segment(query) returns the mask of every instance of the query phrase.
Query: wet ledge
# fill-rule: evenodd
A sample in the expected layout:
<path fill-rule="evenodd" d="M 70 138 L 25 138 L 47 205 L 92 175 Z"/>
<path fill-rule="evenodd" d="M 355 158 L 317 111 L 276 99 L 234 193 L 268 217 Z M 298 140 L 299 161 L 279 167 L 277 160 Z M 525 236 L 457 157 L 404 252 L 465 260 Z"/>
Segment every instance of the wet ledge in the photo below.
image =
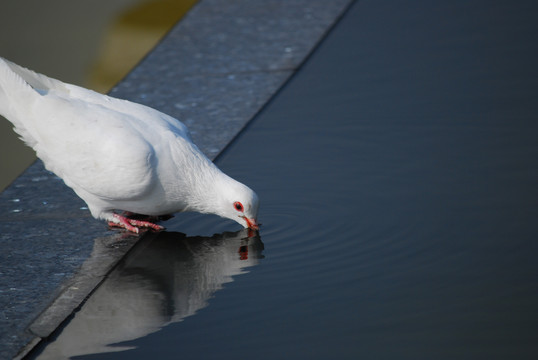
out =
<path fill-rule="evenodd" d="M 261 2 L 243 1 L 201 0 L 133 71 L 111 91 L 111 95 L 148 105 L 182 120 L 189 128 L 196 144 L 213 160 L 268 101 L 294 72 L 350 4 L 353 0 L 272 0 Z M 94 220 L 81 200 L 55 176 L 45 170 L 41 162 L 37 161 L 0 195 L 0 243 L 3 251 L 0 257 L 0 358 L 22 357 L 43 338 L 49 336 L 85 299 L 138 240 L 137 236 L 109 230 L 104 222 Z"/>

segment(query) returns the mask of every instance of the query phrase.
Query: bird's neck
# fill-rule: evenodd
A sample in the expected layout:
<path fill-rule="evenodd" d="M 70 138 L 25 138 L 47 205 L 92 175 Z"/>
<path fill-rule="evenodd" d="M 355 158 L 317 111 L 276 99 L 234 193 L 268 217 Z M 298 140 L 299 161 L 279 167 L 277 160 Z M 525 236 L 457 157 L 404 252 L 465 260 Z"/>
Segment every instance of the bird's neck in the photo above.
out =
<path fill-rule="evenodd" d="M 199 171 L 194 172 L 195 176 L 189 177 L 189 186 L 192 190 L 188 192 L 188 210 L 203 213 L 209 213 L 218 214 L 222 203 L 223 194 L 225 194 L 227 184 L 234 179 L 230 178 L 219 169 L 209 160 L 201 165 Z"/>

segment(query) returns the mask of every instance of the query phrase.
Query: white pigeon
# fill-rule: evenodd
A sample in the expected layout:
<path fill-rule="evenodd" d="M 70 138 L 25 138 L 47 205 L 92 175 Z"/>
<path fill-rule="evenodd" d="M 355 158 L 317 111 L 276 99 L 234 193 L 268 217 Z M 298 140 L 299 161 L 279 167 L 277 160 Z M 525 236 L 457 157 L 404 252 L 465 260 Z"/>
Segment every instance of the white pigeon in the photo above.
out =
<path fill-rule="evenodd" d="M 140 226 L 159 230 L 163 228 L 153 222 L 131 219 L 114 211 L 120 211 L 151 216 L 158 216 L 187 211 L 210 213 L 234 220 L 246 228 L 257 229 L 258 198 L 254 191 L 220 171 L 199 149 L 191 140 L 186 127 L 175 118 L 143 105 L 100 94 L 93 91 L 53 79 L 19 66 L 0 57 L 0 114 L 13 123 L 14 129 L 28 145 L 33 148 L 48 170 L 56 174 L 83 199 L 94 217 L 108 221 L 109 225 L 122 227 L 138 234 Z"/>

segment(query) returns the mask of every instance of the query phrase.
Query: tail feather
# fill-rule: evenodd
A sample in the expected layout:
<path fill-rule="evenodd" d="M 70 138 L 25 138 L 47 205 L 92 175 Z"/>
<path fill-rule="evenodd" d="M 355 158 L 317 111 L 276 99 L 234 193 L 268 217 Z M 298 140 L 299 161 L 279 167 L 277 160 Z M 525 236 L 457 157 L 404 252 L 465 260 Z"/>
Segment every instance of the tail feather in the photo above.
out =
<path fill-rule="evenodd" d="M 0 114 L 8 120 L 14 125 L 14 129 L 28 145 L 33 147 L 34 141 L 24 122 L 28 120 L 24 113 L 32 101 L 41 95 L 48 93 L 50 90 L 61 91 L 68 91 L 62 82 L 48 77 L 20 66 L 0 57 Z"/>
<path fill-rule="evenodd" d="M 67 91 L 64 83 L 58 80 L 50 78 L 42 74 L 37 73 L 31 70 L 18 65 L 5 59 L 0 57 L 0 62 L 3 63 L 0 67 L 10 70 L 21 78 L 30 86 L 35 90 L 40 93 L 45 93 L 52 89 L 58 91 Z"/>

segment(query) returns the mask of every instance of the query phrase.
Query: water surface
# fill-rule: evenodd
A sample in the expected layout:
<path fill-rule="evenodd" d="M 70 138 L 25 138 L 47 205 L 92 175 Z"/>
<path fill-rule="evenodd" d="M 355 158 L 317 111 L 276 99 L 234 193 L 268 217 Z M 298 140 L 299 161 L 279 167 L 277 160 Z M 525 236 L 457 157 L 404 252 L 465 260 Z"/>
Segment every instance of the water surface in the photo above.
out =
<path fill-rule="evenodd" d="M 134 309 L 125 317 L 133 322 L 123 334 L 105 337 L 79 359 L 217 359 L 247 358 L 342 359 L 536 358 L 538 354 L 537 224 L 538 176 L 536 51 L 532 34 L 537 34 L 535 2 L 517 3 L 467 1 L 382 3 L 374 1 L 358 1 L 305 65 L 247 129 L 216 161 L 224 171 L 255 188 L 261 199 L 259 234 L 219 235 L 217 244 L 209 238 L 188 239 L 174 232 L 207 236 L 238 228 L 234 223 L 202 215 L 179 215 L 166 223 L 169 230 L 144 241 L 126 262 L 134 275 L 119 267 L 79 312 L 102 318 L 111 313 L 108 288 L 120 299 L 116 312 Z M 187 313 L 182 305 L 208 280 L 198 272 L 185 271 L 192 262 L 193 246 L 203 265 L 216 273 L 213 283 Z M 176 279 L 179 267 L 192 292 L 180 293 L 167 276 Z M 93 332 L 117 326 L 103 321 L 91 323 Z M 253 259 L 242 259 L 241 246 L 252 246 Z M 88 309 L 95 303 L 105 304 L 103 309 Z M 69 324 L 57 339 L 67 336 Z M 125 351 L 111 353 L 111 346 Z"/>

